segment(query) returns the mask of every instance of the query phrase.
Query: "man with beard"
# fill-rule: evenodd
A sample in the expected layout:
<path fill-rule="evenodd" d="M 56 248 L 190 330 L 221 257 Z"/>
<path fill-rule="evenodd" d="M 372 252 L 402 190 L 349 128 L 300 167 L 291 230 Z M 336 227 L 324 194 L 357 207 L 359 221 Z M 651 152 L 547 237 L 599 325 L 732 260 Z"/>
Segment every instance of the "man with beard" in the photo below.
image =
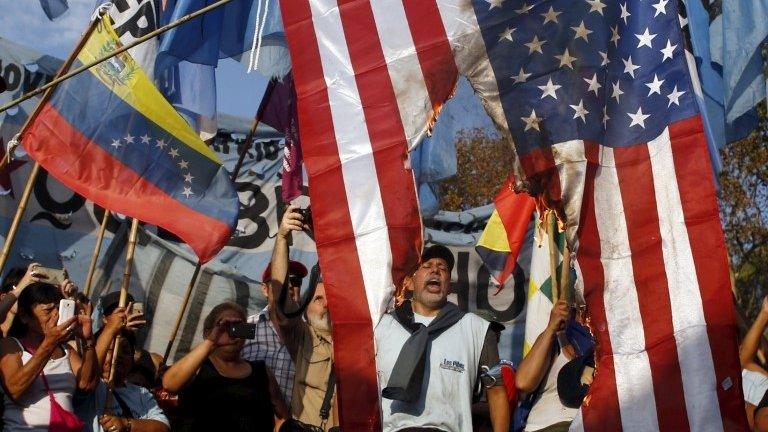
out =
<path fill-rule="evenodd" d="M 270 287 L 272 296 L 277 302 L 277 320 L 283 340 L 294 362 L 296 371 L 291 406 L 293 417 L 304 424 L 321 427 L 325 432 L 338 425 L 338 417 L 335 412 L 335 390 L 331 377 L 333 366 L 333 345 L 330 320 L 324 286 L 317 270 L 313 269 L 314 276 L 310 280 L 310 292 L 312 296 L 303 314 L 306 320 L 302 319 L 299 306 L 293 297 L 284 292 L 286 279 L 289 272 L 288 242 L 293 232 L 309 230 L 296 206 L 289 206 L 284 215 L 277 234 L 271 262 L 271 276 Z M 327 391 L 332 392 L 331 410 L 321 416 L 321 411 Z"/>
<path fill-rule="evenodd" d="M 450 277 L 454 263 L 453 255 L 446 247 L 437 245 L 425 249 L 419 266 L 406 286 L 412 293 L 412 299 L 403 303 L 381 319 L 375 330 L 377 367 L 382 396 L 383 431 L 401 431 L 458 432 L 472 430 L 472 396 L 483 367 L 492 368 L 499 363 L 497 337 L 489 322 L 472 313 L 465 313 L 447 300 L 450 289 Z M 508 432 L 510 415 L 506 391 L 502 379 L 483 379 L 494 432 Z"/>

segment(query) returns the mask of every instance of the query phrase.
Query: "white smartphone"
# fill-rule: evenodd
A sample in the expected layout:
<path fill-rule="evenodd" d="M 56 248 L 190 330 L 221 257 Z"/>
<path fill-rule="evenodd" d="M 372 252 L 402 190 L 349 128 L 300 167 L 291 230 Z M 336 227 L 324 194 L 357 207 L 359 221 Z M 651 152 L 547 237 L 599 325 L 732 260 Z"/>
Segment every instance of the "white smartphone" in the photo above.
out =
<path fill-rule="evenodd" d="M 74 300 L 66 299 L 60 300 L 58 313 L 59 313 L 57 325 L 60 325 L 75 316 L 75 309 L 76 305 Z"/>

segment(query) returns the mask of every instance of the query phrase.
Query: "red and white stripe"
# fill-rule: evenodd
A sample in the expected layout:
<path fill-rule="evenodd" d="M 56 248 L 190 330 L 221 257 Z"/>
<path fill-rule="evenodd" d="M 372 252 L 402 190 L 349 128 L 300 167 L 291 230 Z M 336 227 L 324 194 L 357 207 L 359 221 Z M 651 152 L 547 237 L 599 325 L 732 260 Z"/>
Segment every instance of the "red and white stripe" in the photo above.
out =
<path fill-rule="evenodd" d="M 597 375 L 586 404 L 574 423 L 572 430 L 603 431 L 637 430 L 648 431 L 725 431 L 746 429 L 725 245 L 719 218 L 710 161 L 699 117 L 673 124 L 652 142 L 616 150 L 576 139 L 522 156 L 513 170 L 523 171 L 515 177 L 536 181 L 543 189 L 544 198 L 562 212 L 571 248 L 577 251 L 577 267 L 599 346 Z M 456 50 L 456 62 L 461 73 L 466 75 L 485 103 L 486 110 L 506 137 L 510 129 L 498 99 L 491 68 L 481 49 Z M 468 48 L 480 43 L 474 17 L 464 0 L 439 0 L 446 28 Z"/>
<path fill-rule="evenodd" d="M 586 403 L 571 429 L 591 431 L 641 430 L 646 431 L 725 431 L 746 429 L 741 390 L 727 261 L 707 148 L 699 118 L 695 117 L 670 125 L 659 137 L 648 143 L 614 149 L 590 143 L 583 144 L 583 157 L 563 161 L 553 149 L 561 180 L 571 174 L 583 178 L 582 202 L 579 210 L 577 259 L 586 301 L 592 316 L 592 327 L 599 344 L 597 374 Z M 569 202 L 575 204 L 580 199 L 572 196 Z"/>
<path fill-rule="evenodd" d="M 304 161 L 307 167 L 318 251 L 334 327 L 335 362 L 339 387 L 339 408 L 342 430 L 380 430 L 377 378 L 374 361 L 373 328 L 387 307 L 395 286 L 417 264 L 422 242 L 422 229 L 413 174 L 408 167 L 407 153 L 425 134 L 435 114 L 453 90 L 458 76 L 451 49 L 434 1 L 412 0 L 283 0 L 280 5 L 291 54 L 298 100 L 299 121 Z"/>
<path fill-rule="evenodd" d="M 339 380 L 339 409 L 344 430 L 376 430 L 380 428 L 372 330 L 389 301 L 394 285 L 416 263 L 421 245 L 421 226 L 413 176 L 406 166 L 406 150 L 417 144 L 455 85 L 457 72 L 466 75 L 484 101 L 487 110 L 505 137 L 510 134 L 470 0 L 281 0 L 282 13 L 293 62 L 298 99 L 300 131 L 309 175 L 319 255 L 334 324 L 335 359 Z M 674 124 L 653 142 L 616 150 L 580 141 L 557 144 L 549 150 L 528 154 L 514 168 L 517 178 L 537 176 L 551 200 L 562 208 L 572 246 L 577 247 L 577 263 L 598 343 L 598 372 L 587 403 L 572 427 L 576 430 L 601 431 L 636 430 L 735 430 L 745 428 L 726 256 L 707 150 L 698 117 Z"/>

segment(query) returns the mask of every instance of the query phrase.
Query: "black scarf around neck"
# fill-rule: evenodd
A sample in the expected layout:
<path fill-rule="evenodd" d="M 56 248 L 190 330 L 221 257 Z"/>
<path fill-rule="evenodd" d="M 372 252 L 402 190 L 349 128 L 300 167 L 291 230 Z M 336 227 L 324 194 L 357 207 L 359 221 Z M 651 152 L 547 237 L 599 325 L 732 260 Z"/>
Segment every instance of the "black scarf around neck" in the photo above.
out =
<path fill-rule="evenodd" d="M 427 362 L 426 353 L 433 340 L 460 320 L 466 314 L 455 305 L 448 302 L 428 326 L 414 322 L 414 314 L 409 301 L 396 308 L 392 314 L 395 319 L 411 334 L 402 347 L 394 366 L 388 382 L 388 386 L 382 390 L 382 397 L 389 399 L 412 403 L 418 401 L 421 395 L 421 390 L 424 373 Z"/>

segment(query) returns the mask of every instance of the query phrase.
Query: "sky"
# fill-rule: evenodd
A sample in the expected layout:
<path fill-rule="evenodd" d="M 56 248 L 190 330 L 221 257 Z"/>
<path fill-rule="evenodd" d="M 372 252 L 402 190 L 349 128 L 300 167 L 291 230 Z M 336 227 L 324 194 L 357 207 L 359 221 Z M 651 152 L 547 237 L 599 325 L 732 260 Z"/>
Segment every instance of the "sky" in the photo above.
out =
<path fill-rule="evenodd" d="M 80 35 L 85 29 L 97 1 L 93 0 L 69 0 L 70 9 L 63 15 L 54 21 L 50 22 L 42 9 L 38 0 L 4 0 L 0 12 L 0 36 L 40 52 L 64 59 L 74 47 Z M 217 91 L 218 111 L 243 117 L 250 118 L 254 116 L 265 87 L 267 80 L 257 72 L 247 73 L 244 67 L 232 60 L 221 60 L 217 69 Z"/>

